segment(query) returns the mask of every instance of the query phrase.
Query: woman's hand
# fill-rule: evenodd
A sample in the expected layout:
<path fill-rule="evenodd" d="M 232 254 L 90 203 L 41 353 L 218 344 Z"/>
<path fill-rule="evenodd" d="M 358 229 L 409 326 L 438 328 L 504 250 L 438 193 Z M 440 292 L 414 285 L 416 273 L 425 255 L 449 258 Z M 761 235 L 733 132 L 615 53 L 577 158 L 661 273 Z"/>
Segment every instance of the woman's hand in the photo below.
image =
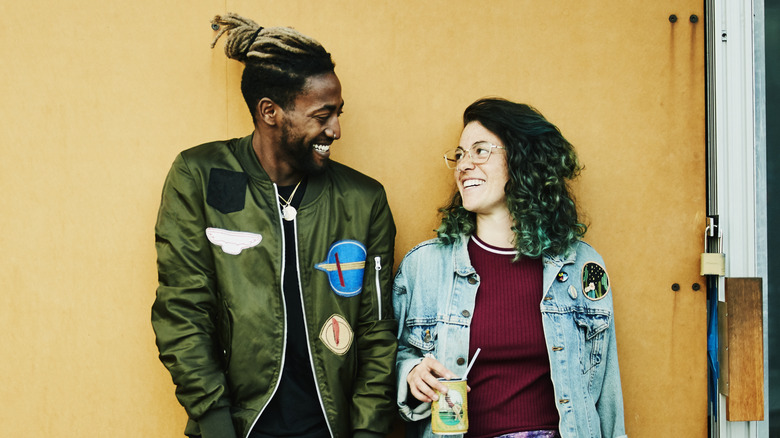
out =
<path fill-rule="evenodd" d="M 411 394 L 418 400 L 422 402 L 431 402 L 438 399 L 437 391 L 446 395 L 447 390 L 447 386 L 441 383 L 437 378 L 453 379 L 458 377 L 449 370 L 440 362 L 433 357 L 427 356 L 417 365 L 411 370 L 406 379 L 410 389 Z"/>

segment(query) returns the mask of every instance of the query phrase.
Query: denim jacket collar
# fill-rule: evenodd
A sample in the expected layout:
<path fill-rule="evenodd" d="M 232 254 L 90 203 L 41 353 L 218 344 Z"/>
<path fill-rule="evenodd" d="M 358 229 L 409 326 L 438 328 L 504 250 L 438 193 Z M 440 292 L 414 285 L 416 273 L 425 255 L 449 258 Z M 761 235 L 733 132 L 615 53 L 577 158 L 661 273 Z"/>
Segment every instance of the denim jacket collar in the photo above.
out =
<path fill-rule="evenodd" d="M 543 273 L 543 291 L 548 291 L 552 285 L 561 269 L 564 265 L 576 263 L 576 251 L 568 250 L 565 254 L 559 255 L 553 255 L 545 252 L 542 256 L 544 268 Z"/>
<path fill-rule="evenodd" d="M 575 263 L 576 259 L 576 251 L 570 249 L 564 254 L 557 254 L 543 253 L 542 258 L 544 266 L 543 279 L 543 291 L 549 290 L 562 267 L 566 265 Z M 454 272 L 459 276 L 466 277 L 475 274 L 475 270 L 471 264 L 468 252 L 468 244 L 471 238 L 470 236 L 462 236 L 453 243 L 453 250 L 452 252 Z"/>
<path fill-rule="evenodd" d="M 468 244 L 470 240 L 470 236 L 463 236 L 454 242 L 452 251 L 453 257 L 454 272 L 459 276 L 466 277 L 475 274 L 475 270 L 471 264 L 468 252 Z"/>

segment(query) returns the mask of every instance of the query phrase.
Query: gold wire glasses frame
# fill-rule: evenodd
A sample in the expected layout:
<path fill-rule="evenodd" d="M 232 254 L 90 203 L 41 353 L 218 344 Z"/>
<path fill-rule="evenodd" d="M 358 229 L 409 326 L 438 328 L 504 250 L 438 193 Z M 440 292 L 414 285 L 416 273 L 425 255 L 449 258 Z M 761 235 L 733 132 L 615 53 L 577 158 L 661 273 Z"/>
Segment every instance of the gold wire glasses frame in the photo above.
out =
<path fill-rule="evenodd" d="M 489 158 L 494 148 L 505 149 L 505 146 L 499 146 L 485 141 L 481 141 L 474 144 L 470 149 L 466 150 L 460 147 L 447 151 L 444 156 L 446 166 L 450 169 L 456 169 L 458 165 L 467 154 L 472 164 L 481 164 L 486 162 Z"/>

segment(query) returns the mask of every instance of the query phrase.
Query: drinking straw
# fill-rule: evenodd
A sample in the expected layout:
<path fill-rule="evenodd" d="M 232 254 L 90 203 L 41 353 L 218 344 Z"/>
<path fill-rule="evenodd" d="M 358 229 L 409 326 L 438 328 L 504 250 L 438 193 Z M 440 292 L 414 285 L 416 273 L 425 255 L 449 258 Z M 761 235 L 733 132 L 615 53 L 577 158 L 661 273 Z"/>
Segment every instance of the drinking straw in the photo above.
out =
<path fill-rule="evenodd" d="M 462 380 L 466 380 L 469 372 L 472 367 L 473 366 L 476 359 L 481 350 L 481 348 L 477 348 L 474 355 L 471 360 L 471 361 L 468 366 L 466 371 L 462 377 Z"/>

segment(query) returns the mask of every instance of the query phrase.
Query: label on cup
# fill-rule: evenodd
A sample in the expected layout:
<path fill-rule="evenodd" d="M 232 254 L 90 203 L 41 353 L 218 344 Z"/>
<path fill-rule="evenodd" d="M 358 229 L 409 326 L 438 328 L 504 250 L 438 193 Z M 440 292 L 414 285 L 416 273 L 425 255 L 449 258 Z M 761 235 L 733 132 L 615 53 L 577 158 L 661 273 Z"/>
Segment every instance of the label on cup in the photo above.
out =
<path fill-rule="evenodd" d="M 449 380 L 439 379 L 441 383 L 447 386 L 448 390 L 447 394 L 439 394 L 438 400 L 433 400 L 431 408 L 432 433 L 436 434 L 457 434 L 466 433 L 468 429 L 467 381 L 462 379 L 456 380 Z"/>

